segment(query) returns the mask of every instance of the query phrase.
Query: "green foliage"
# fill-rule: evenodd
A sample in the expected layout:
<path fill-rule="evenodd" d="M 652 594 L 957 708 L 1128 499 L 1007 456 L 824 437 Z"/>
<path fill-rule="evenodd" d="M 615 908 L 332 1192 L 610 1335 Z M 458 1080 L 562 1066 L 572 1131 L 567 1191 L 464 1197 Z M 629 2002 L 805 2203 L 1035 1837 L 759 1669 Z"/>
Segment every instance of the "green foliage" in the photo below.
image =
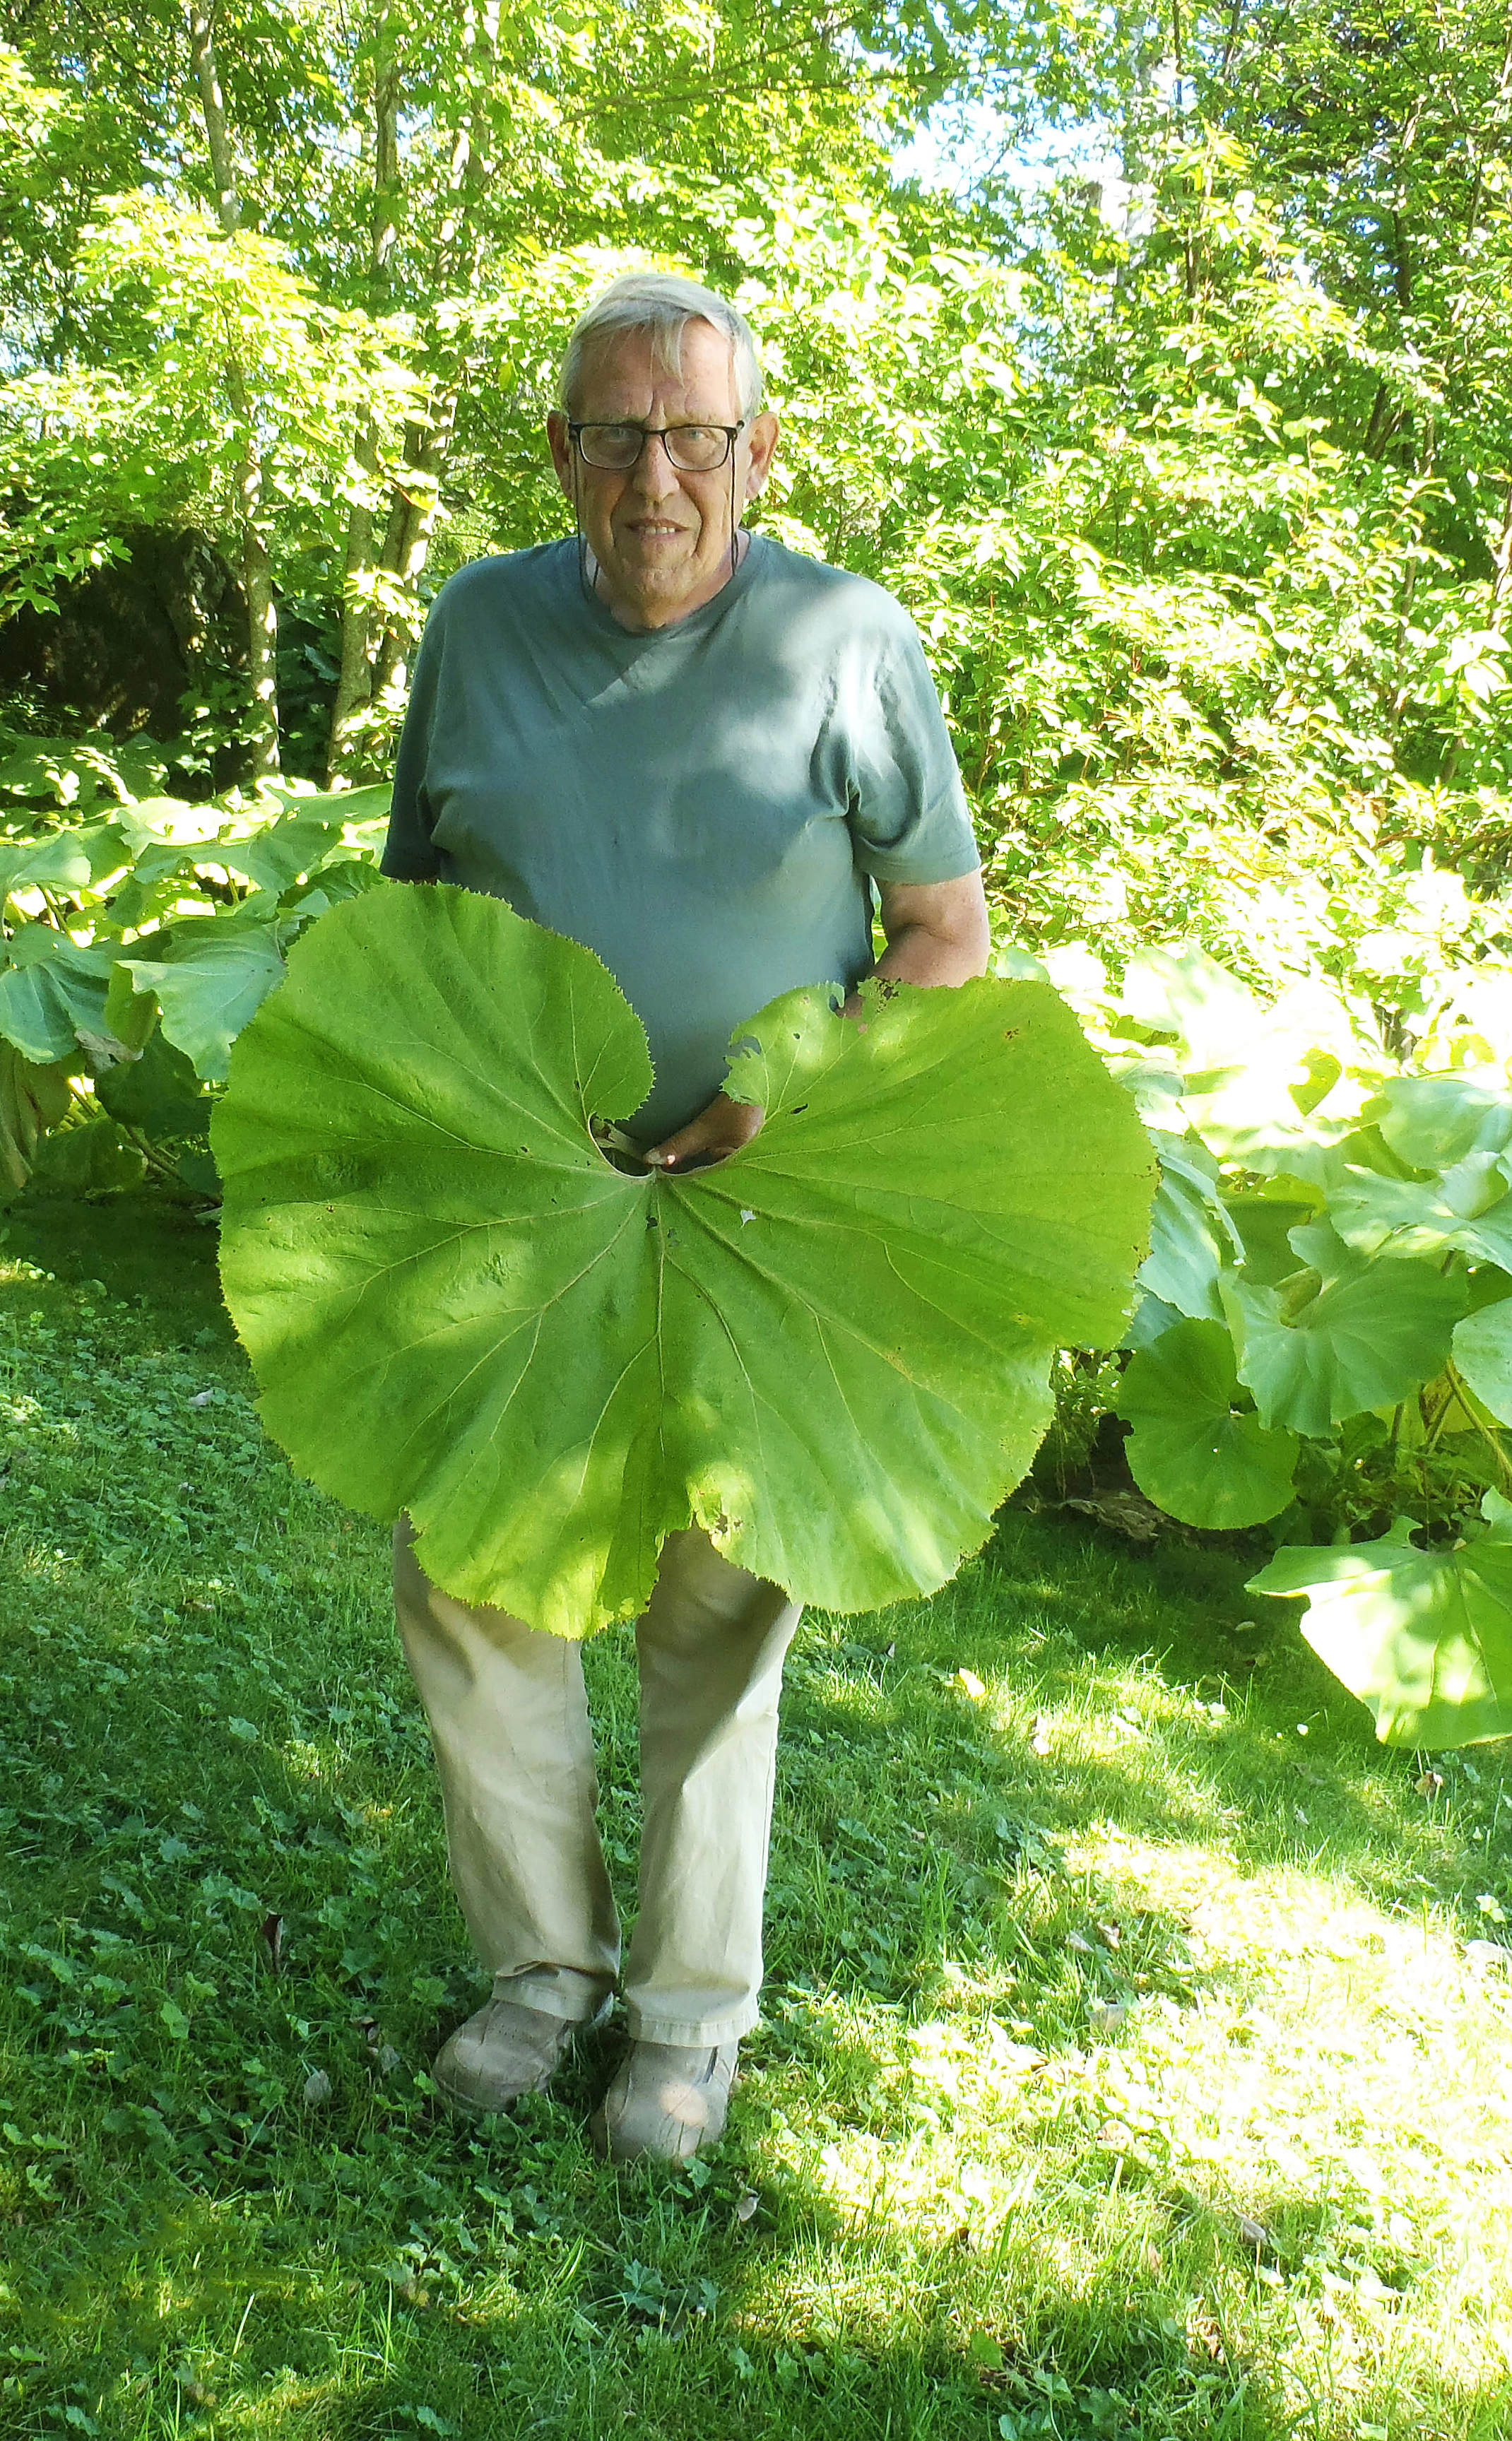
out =
<path fill-rule="evenodd" d="M 538 429 L 564 333 L 592 288 L 628 263 L 679 262 L 739 293 L 762 337 L 784 439 L 760 514 L 775 533 L 891 585 L 924 630 L 978 816 L 1005 964 L 1037 958 L 1139 1096 L 1162 1158 L 1128 1398 L 1207 1349 L 1190 1419 L 1143 1417 L 1130 1442 L 1135 1470 L 1181 1515 L 1214 1524 L 1282 1494 L 1280 1435 L 1300 1434 L 1289 1531 L 1377 1530 L 1405 1506 L 1437 1537 L 1507 1474 L 1508 1336 L 1495 1299 L 1512 1274 L 1509 649 L 1512 144 L 1503 13 L 1486 0 L 1407 1 L 1389 23 L 1269 5 L 1117 11 L 1073 29 L 1039 8 L 793 13 L 651 5 L 629 19 L 472 9 L 442 25 L 403 1 L 349 16 L 227 0 L 214 25 L 238 210 L 226 217 L 178 9 L 75 4 L 63 19 L 12 9 L 0 57 L 0 281 L 10 345 L 0 402 L 5 598 L 45 605 L 139 522 L 197 516 L 263 586 L 263 642 L 279 597 L 318 650 L 283 739 L 312 774 L 383 767 L 427 590 L 462 558 L 563 530 Z M 366 841 L 279 827 L 258 872 L 217 859 L 270 832 L 265 812 L 223 805 L 203 832 L 122 817 L 166 784 L 96 738 L 17 746 L 0 1004 L 0 1163 L 17 1183 L 71 1077 L 75 1125 L 106 1115 L 163 1175 L 211 1187 L 201 1109 L 181 1139 L 113 1111 L 105 1086 L 158 1040 L 211 1080 L 310 913 L 364 884 Z M 883 141 L 966 102 L 999 113 L 1003 157 L 949 195 L 907 183 Z M 1015 180 L 1015 143 L 1068 172 Z M 223 707 L 229 730 L 254 734 L 251 704 Z M 60 844 L 53 807 L 83 820 Z"/>
<path fill-rule="evenodd" d="M 1309 1598 L 1303 1631 L 1322 1660 L 1372 1709 L 1381 1742 L 1428 1749 L 1512 1736 L 1512 1503 L 1489 1490 L 1484 1501 L 1485 1525 L 1469 1525 L 1452 1550 L 1421 1550 L 1412 1540 L 1411 1521 L 1399 1521 L 1382 1540 L 1321 1550 L 1283 1549 L 1251 1585 L 1251 1592 Z"/>
<path fill-rule="evenodd" d="M 39 1165 L 53 1185 L 97 1194 L 135 1182 L 145 1167 L 178 1189 L 214 1200 L 219 1189 L 205 1148 L 210 1105 L 205 1089 L 223 1082 L 230 1042 L 283 972 L 286 948 L 310 919 L 372 883 L 388 795 L 379 788 L 323 796 L 291 790 L 197 805 L 133 789 L 160 779 L 162 767 L 148 750 L 112 753 L 103 742 L 64 752 L 59 741 L 15 738 L 0 770 L 0 801 L 14 826 L 0 837 L 0 1177 L 12 1193 L 26 1183 L 45 1129 L 63 1130 Z M 59 823 L 82 805 L 86 820 Z"/>
<path fill-rule="evenodd" d="M 1150 1499 L 1176 1518 L 1208 1527 L 1246 1528 L 1274 1516 L 1290 1502 L 1299 1443 L 1293 1431 L 1269 1429 L 1251 1413 L 1234 1412 L 1239 1383 L 1229 1334 L 1214 1321 L 1180 1320 L 1132 1357 L 1122 1385 L 1117 1412 L 1133 1426 L 1127 1449 L 1131 1473 Z"/>
<path fill-rule="evenodd" d="M 1143 1108 L 1163 1171 L 1116 1412 L 1131 1426 L 1125 1452 L 1134 1481 L 1156 1506 L 1190 1526 L 1217 1529 L 1279 1521 L 1279 1533 L 1377 1532 L 1404 1508 L 1440 1539 L 1512 1485 L 1512 1099 L 1506 969 L 1483 967 L 1464 998 L 1448 976 L 1413 1063 L 1393 1059 L 1367 1006 L 1315 976 L 1268 1005 L 1200 951 L 1143 950 L 1116 991 L 1086 951 L 1050 959 L 1092 1035 Z M 1356 1655 L 1340 1673 L 1424 1745 L 1500 1734 L 1447 1643 L 1433 1703 L 1392 1696 Z M 1441 1603 L 1418 1631 L 1423 1669 L 1450 1627 Z M 1331 1636 L 1318 1648 L 1333 1667 L 1346 1645 Z M 1292 1553 L 1300 1586 L 1311 1559 Z"/>
<path fill-rule="evenodd" d="M 1227 1294 L 1240 1369 L 1265 1424 L 1326 1438 L 1332 1428 L 1364 1410 L 1396 1406 L 1439 1372 L 1449 1355 L 1453 1326 L 1465 1310 L 1467 1288 L 1463 1275 L 1444 1275 L 1428 1262 L 1366 1260 L 1354 1256 L 1326 1217 L 1287 1233 L 1299 1268 L 1277 1287 L 1251 1287 L 1239 1272 Z"/>
<path fill-rule="evenodd" d="M 861 1610 L 943 1583 L 988 1534 L 994 1510 L 1027 1468 L 1049 1418 L 1046 1371 L 1057 1344 L 1117 1338 L 1143 1238 L 1154 1169 L 1134 1112 L 1045 987 L 981 981 L 945 993 L 868 984 L 862 1022 L 844 1021 L 819 990 L 781 998 L 736 1035 L 727 1090 L 767 1113 L 755 1142 L 710 1172 L 678 1179 L 614 1167 L 592 1130 L 632 1116 L 651 1087 L 643 1033 L 592 954 L 472 893 L 390 889 L 330 914 L 293 956 L 289 979 L 243 1036 L 211 1137 L 225 1186 L 222 1254 L 227 1301 L 257 1366 L 268 1428 L 322 1487 L 380 1518 L 411 1513 L 424 1566 L 445 1589 L 572 1636 L 643 1609 L 664 1537 L 698 1523 L 731 1559 L 811 1601 Z"/>

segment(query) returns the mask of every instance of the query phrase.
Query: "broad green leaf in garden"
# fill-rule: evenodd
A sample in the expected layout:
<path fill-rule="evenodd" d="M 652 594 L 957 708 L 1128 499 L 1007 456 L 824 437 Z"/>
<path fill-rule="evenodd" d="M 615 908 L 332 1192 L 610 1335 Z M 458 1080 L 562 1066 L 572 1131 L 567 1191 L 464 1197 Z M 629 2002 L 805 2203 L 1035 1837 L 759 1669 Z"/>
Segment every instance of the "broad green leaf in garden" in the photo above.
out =
<path fill-rule="evenodd" d="M 25 926 L 0 947 L 6 965 L 0 972 L 0 1036 L 10 1042 L 31 1062 L 46 1065 L 66 1058 L 78 1049 L 81 1033 L 103 1034 L 106 992 L 117 953 L 114 948 L 76 947 L 67 935 L 39 922 Z"/>
<path fill-rule="evenodd" d="M 73 1097 L 65 1063 L 39 1066 L 29 1062 L 7 1040 L 0 1039 L 0 1185 L 15 1193 L 26 1185 L 41 1136 L 63 1117 Z"/>
<path fill-rule="evenodd" d="M 1116 1412 L 1133 1426 L 1125 1448 L 1135 1483 L 1157 1507 L 1184 1523 L 1210 1529 L 1250 1527 L 1280 1513 L 1290 1502 L 1299 1443 L 1293 1432 L 1268 1430 L 1254 1414 L 1234 1412 L 1239 1387 L 1229 1330 L 1216 1322 L 1185 1319 L 1135 1353 L 1125 1374 Z"/>
<path fill-rule="evenodd" d="M 1218 1278 L 1226 1261 L 1232 1263 L 1242 1256 L 1242 1243 L 1222 1207 L 1217 1191 L 1217 1166 L 1201 1147 L 1151 1130 L 1161 1164 L 1160 1184 L 1151 1214 L 1151 1250 L 1138 1275 L 1141 1289 L 1191 1318 L 1222 1321 L 1223 1311 L 1218 1293 Z"/>
<path fill-rule="evenodd" d="M 35 1178 L 51 1186 L 81 1194 L 111 1192 L 141 1184 L 146 1166 L 143 1154 L 110 1119 L 99 1117 L 47 1135 L 39 1146 L 33 1166 Z"/>
<path fill-rule="evenodd" d="M 1345 1241 L 1366 1253 L 1431 1257 L 1453 1247 L 1478 1261 L 1512 1267 L 1512 1197 L 1507 1190 L 1512 1155 L 1483 1148 L 1469 1151 L 1440 1177 L 1424 1182 L 1392 1180 L 1350 1166 L 1329 1198 L 1329 1216 Z"/>
<path fill-rule="evenodd" d="M 1455 1746 L 1512 1735 L 1512 1506 L 1490 1491 L 1483 1502 L 1486 1530 L 1450 1550 L 1421 1551 L 1411 1540 L 1412 1520 L 1398 1520 L 1388 1535 L 1373 1543 L 1317 1548 L 1283 1548 L 1248 1587 L 1254 1593 L 1309 1598 L 1302 1632 L 1326 1666 L 1372 1709 L 1382 1743 L 1429 1748 Z"/>
<path fill-rule="evenodd" d="M 1325 1220 L 1292 1229 L 1289 1242 L 1304 1268 L 1278 1287 L 1252 1287 L 1242 1273 L 1225 1279 L 1221 1293 L 1239 1354 L 1238 1376 L 1252 1392 L 1263 1423 L 1323 1438 L 1350 1415 L 1395 1404 L 1441 1370 L 1467 1297 L 1463 1273 L 1445 1275 L 1430 1260 L 1362 1256 L 1344 1244 Z"/>
<path fill-rule="evenodd" d="M 91 878 L 92 861 L 88 850 L 74 833 L 64 831 L 28 840 L 0 841 L 0 902 L 18 891 L 44 887 L 68 892 L 85 887 Z"/>
<path fill-rule="evenodd" d="M 1455 1326 L 1452 1347 L 1453 1362 L 1468 1388 L 1499 1422 L 1512 1426 L 1512 1301 L 1503 1299 L 1479 1306 Z"/>
<path fill-rule="evenodd" d="M 275 926 L 226 917 L 177 924 L 167 937 L 160 958 L 122 958 L 136 991 L 155 994 L 163 1034 L 189 1058 L 200 1078 L 211 1084 L 225 1080 L 231 1044 L 285 970 Z"/>
<path fill-rule="evenodd" d="M 1392 1077 L 1365 1109 L 1364 1118 L 1377 1124 L 1394 1153 L 1418 1170 L 1449 1170 L 1475 1152 L 1500 1153 L 1512 1143 L 1512 1093 L 1466 1076 Z"/>
<path fill-rule="evenodd" d="M 621 1170 L 598 1148 L 588 1123 L 630 1120 L 652 1084 L 642 1028 L 595 957 L 486 898 L 451 889 L 385 888 L 321 917 L 291 953 L 289 976 L 238 1041 L 211 1139 L 225 1184 L 223 1280 L 261 1385 L 263 1419 L 301 1469 L 354 1508 L 415 1518 L 423 1564 L 445 1589 L 575 1636 L 643 1607 L 664 1536 L 696 1522 L 728 1556 L 805 1599 L 854 1611 L 940 1585 L 986 1536 L 994 1509 L 1026 1468 L 1049 1418 L 1048 1364 L 1057 1345 L 1111 1346 L 1124 1328 L 1154 1184 L 1154 1162 L 1137 1116 L 1052 989 L 986 980 L 948 991 L 867 985 L 863 1022 L 843 1020 L 821 989 L 788 994 L 740 1029 L 728 1089 L 768 1113 L 757 1139 L 725 1165 L 680 1178 Z"/>

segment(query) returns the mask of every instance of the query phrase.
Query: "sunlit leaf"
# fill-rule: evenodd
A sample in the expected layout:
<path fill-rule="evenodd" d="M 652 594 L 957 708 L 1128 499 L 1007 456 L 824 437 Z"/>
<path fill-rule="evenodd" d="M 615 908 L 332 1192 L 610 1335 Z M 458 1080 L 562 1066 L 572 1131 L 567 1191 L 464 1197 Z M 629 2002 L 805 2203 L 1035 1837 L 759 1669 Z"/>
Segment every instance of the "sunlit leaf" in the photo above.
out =
<path fill-rule="evenodd" d="M 225 1079 L 231 1044 L 285 971 L 275 933 L 271 926 L 227 918 L 174 926 L 160 959 L 122 958 L 136 991 L 153 993 L 159 1008 L 163 1034 L 188 1057 L 201 1079 L 213 1083 Z"/>
<path fill-rule="evenodd" d="M 1187 1319 L 1132 1356 L 1122 1384 L 1116 1412 L 1133 1426 L 1125 1446 L 1129 1468 L 1139 1488 L 1167 1514 L 1202 1528 L 1250 1527 L 1280 1513 L 1289 1504 L 1299 1444 L 1293 1432 L 1268 1430 L 1252 1413 L 1235 1413 L 1239 1386 L 1229 1331 L 1218 1323 Z"/>
<path fill-rule="evenodd" d="M 359 1509 L 415 1517 L 423 1564 L 443 1587 L 574 1635 L 640 1608 L 665 1535 L 697 1521 L 731 1558 L 809 1600 L 855 1610 L 939 1585 L 986 1535 L 995 1508 L 1026 1467 L 1049 1418 L 1048 1364 L 1056 1344 L 1111 1345 L 1123 1330 L 1154 1183 L 1152 1155 L 1135 1112 L 1048 986 L 983 981 L 951 991 L 869 988 L 864 1024 L 835 1015 L 823 991 L 790 994 L 741 1028 L 729 1090 L 769 1113 L 758 1138 L 726 1166 L 682 1178 L 623 1173 L 597 1148 L 587 1122 L 633 1116 L 652 1081 L 641 1028 L 596 959 L 493 900 L 449 889 L 386 888 L 322 917 L 291 954 L 290 975 L 240 1040 L 211 1137 L 225 1186 L 223 1278 L 257 1370 L 267 1425 L 314 1479 Z"/>
<path fill-rule="evenodd" d="M 1411 1542 L 1411 1520 L 1399 1520 L 1387 1536 L 1372 1543 L 1317 1548 L 1284 1548 L 1248 1586 L 1254 1593 L 1309 1598 L 1302 1631 L 1326 1666 L 1372 1709 L 1382 1743 L 1434 1749 L 1512 1735 L 1512 1506 L 1490 1491 L 1483 1504 L 1488 1530 L 1453 1550 L 1421 1551 Z"/>
<path fill-rule="evenodd" d="M 1481 1306 L 1459 1322 L 1453 1335 L 1453 1360 L 1467 1387 L 1498 1421 L 1512 1426 L 1512 1301 L 1503 1299 Z"/>
<path fill-rule="evenodd" d="M 1241 1273 L 1224 1281 L 1222 1294 L 1239 1353 L 1239 1378 L 1251 1389 L 1263 1423 L 1323 1437 L 1352 1414 L 1398 1403 L 1441 1370 L 1467 1296 L 1464 1274 L 1444 1275 L 1431 1261 L 1361 1256 L 1344 1244 L 1324 1220 L 1292 1229 L 1290 1246 L 1306 1269 L 1277 1287 L 1252 1287 Z"/>

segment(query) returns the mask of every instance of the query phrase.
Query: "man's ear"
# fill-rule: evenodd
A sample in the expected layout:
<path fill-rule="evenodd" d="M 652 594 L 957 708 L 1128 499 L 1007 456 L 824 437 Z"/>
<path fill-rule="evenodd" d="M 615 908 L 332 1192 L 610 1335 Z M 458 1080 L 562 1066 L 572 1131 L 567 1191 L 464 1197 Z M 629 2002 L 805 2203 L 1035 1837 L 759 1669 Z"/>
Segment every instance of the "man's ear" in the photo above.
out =
<path fill-rule="evenodd" d="M 547 418 L 547 433 L 555 474 L 561 490 L 570 501 L 574 498 L 573 473 L 571 459 L 571 443 L 566 411 L 552 409 Z"/>
<path fill-rule="evenodd" d="M 778 419 L 772 414 L 765 410 L 752 421 L 747 440 L 748 462 L 745 496 L 747 503 L 758 497 L 766 480 L 779 435 Z"/>

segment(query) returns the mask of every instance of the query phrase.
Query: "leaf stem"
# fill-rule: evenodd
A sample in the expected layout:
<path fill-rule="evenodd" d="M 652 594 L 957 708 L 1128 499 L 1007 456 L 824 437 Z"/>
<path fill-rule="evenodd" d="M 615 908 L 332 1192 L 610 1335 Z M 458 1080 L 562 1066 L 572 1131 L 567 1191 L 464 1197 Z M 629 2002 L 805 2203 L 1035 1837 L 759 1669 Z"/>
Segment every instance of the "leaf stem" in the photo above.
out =
<path fill-rule="evenodd" d="M 1498 1434 L 1488 1429 L 1471 1405 L 1468 1390 L 1451 1358 L 1446 1358 L 1445 1370 L 1456 1398 L 1466 1413 L 1491 1451 L 1503 1487 L 1512 1489 L 1512 1470 Z"/>

